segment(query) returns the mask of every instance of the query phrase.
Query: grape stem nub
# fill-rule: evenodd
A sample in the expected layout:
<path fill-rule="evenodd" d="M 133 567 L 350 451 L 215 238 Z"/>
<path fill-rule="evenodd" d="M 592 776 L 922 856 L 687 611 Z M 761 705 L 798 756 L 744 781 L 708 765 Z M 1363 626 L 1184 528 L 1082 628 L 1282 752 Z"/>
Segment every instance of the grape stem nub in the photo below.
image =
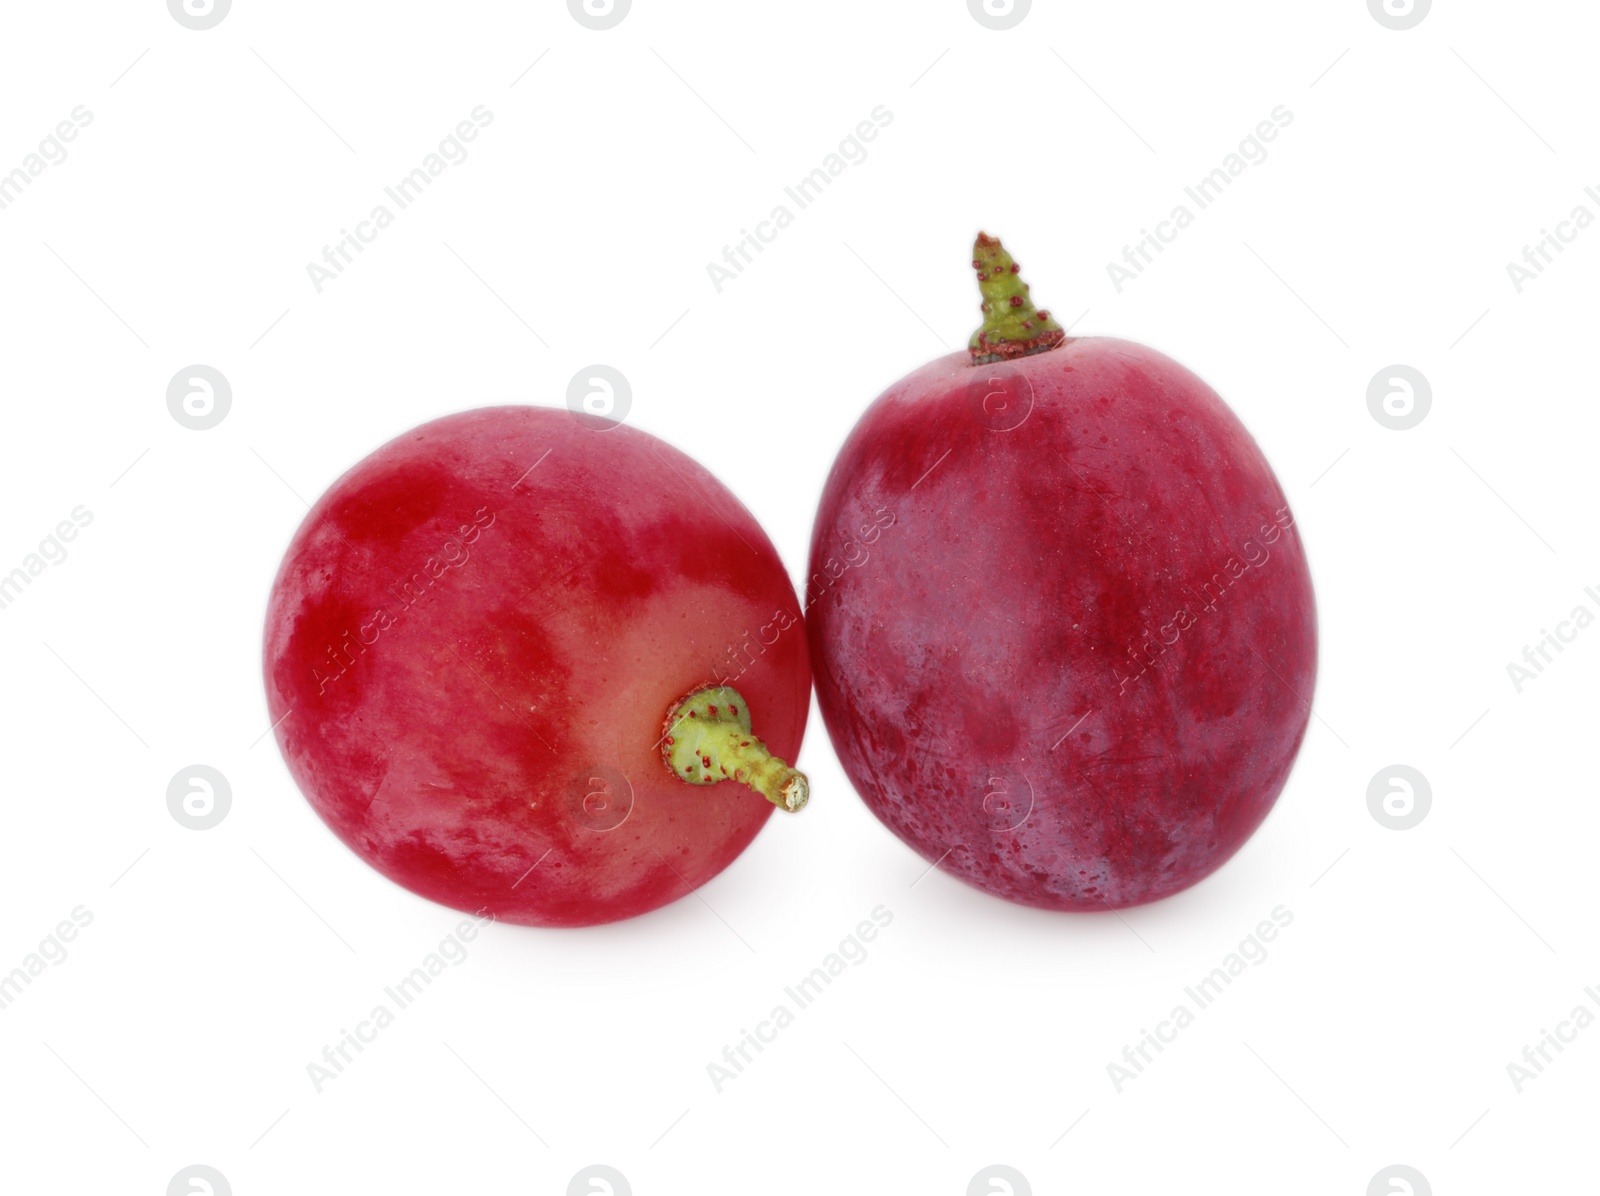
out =
<path fill-rule="evenodd" d="M 985 321 L 969 340 L 969 350 L 974 364 L 988 364 L 1048 351 L 1066 341 L 1066 332 L 1047 310 L 1036 310 L 1029 295 L 1029 286 L 1020 280 L 1020 268 L 998 239 L 981 232 L 974 243 L 972 265 L 977 272 Z"/>
<path fill-rule="evenodd" d="M 740 693 L 728 686 L 701 688 L 674 704 L 667 716 L 661 748 L 666 767 L 679 779 L 693 785 L 708 785 L 731 780 L 749 786 L 779 808 L 792 812 L 800 810 L 810 798 L 807 777 L 773 754 L 753 732 L 748 705 Z"/>

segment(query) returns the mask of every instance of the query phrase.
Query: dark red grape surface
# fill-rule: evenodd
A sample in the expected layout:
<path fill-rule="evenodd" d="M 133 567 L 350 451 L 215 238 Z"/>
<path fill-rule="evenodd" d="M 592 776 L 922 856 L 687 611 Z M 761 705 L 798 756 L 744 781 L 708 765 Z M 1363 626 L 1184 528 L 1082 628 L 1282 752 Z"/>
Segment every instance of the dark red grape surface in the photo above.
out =
<path fill-rule="evenodd" d="M 929 862 L 995 895 L 1037 907 L 1085 911 L 1150 902 L 1195 884 L 1232 856 L 1265 818 L 1283 787 L 1307 725 L 1316 669 L 1315 609 L 1306 558 L 1281 488 L 1253 439 L 1219 397 L 1193 373 L 1151 349 L 1112 338 L 1083 338 L 1009 363 L 975 366 L 964 352 L 936 360 L 894 385 L 864 414 L 830 473 L 814 530 L 806 613 L 820 706 L 845 770 L 875 815 Z"/>

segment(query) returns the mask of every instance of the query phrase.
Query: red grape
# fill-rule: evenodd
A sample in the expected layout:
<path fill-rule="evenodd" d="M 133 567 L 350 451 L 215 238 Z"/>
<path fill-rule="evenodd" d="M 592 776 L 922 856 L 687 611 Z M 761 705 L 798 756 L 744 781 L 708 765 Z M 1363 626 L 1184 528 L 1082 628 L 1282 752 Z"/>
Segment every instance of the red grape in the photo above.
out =
<path fill-rule="evenodd" d="M 967 352 L 936 359 L 889 388 L 863 416 L 832 467 L 813 532 L 807 618 L 820 707 L 842 764 L 869 807 L 894 833 L 947 872 L 1008 900 L 1051 909 L 1094 910 L 1153 901 L 1196 883 L 1230 858 L 1264 819 L 1283 787 L 1307 725 L 1316 664 L 1315 606 L 1304 551 L 1280 486 L 1247 430 L 1201 379 L 1153 350 L 1113 338 L 1071 338 L 1029 299 L 1009 253 L 982 234 L 974 254 L 988 318 Z"/>
<path fill-rule="evenodd" d="M 270 714 L 289 769 L 313 807 L 346 844 L 388 878 L 436 902 L 517 923 L 567 927 L 627 918 L 675 900 L 718 874 L 749 845 L 776 803 L 797 809 L 806 796 L 803 778 L 765 752 L 750 723 L 786 761 L 800 748 L 810 698 L 809 667 L 796 596 L 770 541 L 747 510 L 705 469 L 653 436 L 591 416 L 528 406 L 468 411 L 423 425 L 381 447 L 338 480 L 307 515 L 283 561 L 269 601 L 263 657 Z M 721 721 L 696 737 L 694 785 L 673 774 L 680 739 L 670 717 L 688 696 L 713 684 Z"/>

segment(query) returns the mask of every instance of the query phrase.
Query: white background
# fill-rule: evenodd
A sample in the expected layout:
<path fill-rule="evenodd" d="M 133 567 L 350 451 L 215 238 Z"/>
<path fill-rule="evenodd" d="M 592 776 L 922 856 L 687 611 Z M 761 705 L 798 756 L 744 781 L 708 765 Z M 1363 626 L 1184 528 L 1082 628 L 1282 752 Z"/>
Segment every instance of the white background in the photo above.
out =
<path fill-rule="evenodd" d="M 585 29 L 560 3 L 239 3 L 215 29 L 188 31 L 158 2 L 7 4 L 0 41 L 0 173 L 14 169 L 79 104 L 94 120 L 0 215 L 5 402 L 0 451 L 0 573 L 16 567 L 80 504 L 94 520 L 0 615 L 8 815 L 0 842 L 0 972 L 19 965 L 77 905 L 94 920 L 0 1015 L 4 1190 L 160 1195 L 187 1164 L 214 1166 L 237 1193 L 562 1192 L 586 1164 L 615 1166 L 636 1193 L 965 1192 L 985 1165 L 1013 1166 L 1035 1192 L 1361 1192 L 1390 1163 L 1416 1167 L 1436 1193 L 1593 1190 L 1600 1028 L 1587 1029 L 1519 1093 L 1506 1068 L 1600 985 L 1594 911 L 1596 629 L 1586 630 L 1519 694 L 1505 667 L 1600 585 L 1593 543 L 1597 230 L 1587 230 L 1519 294 L 1505 267 L 1600 184 L 1593 120 L 1593 5 L 1454 0 L 1405 32 L 1384 27 L 1361 0 L 1287 4 L 1047 3 L 1007 32 L 984 28 L 959 0 L 669 4 L 643 0 L 612 30 Z M 493 402 L 561 404 L 575 372 L 605 362 L 632 382 L 630 422 L 695 453 L 698 436 L 746 444 L 697 454 L 756 512 L 800 582 L 813 510 L 833 454 L 870 398 L 924 360 L 964 344 L 978 317 L 968 249 L 978 228 L 1004 235 L 1040 300 L 1081 332 L 1143 340 L 1192 367 L 1232 404 L 1269 455 L 1293 504 L 1317 583 L 1322 656 L 1314 719 L 1278 808 L 1232 863 L 1185 895 L 1119 915 L 1061 916 L 1009 906 L 933 871 L 878 824 L 848 787 L 815 712 L 802 756 L 816 796 L 696 895 L 630 923 L 576 932 L 496 926 L 319 1095 L 305 1069 L 456 925 L 459 916 L 401 891 L 355 860 L 300 798 L 267 732 L 258 654 L 266 588 L 308 501 L 379 443 L 430 417 Z M 719 1094 L 706 1068 L 880 904 L 894 915 L 869 952 Z M 305 269 L 480 104 L 495 120 L 435 184 L 319 295 Z M 1281 104 L 1294 115 L 1269 150 L 1120 294 L 1105 268 Z M 1119 1093 L 1106 1070 L 1280 904 L 1294 915 L 1269 952 Z M 894 119 L 851 167 L 720 294 L 706 269 L 881 104 Z M 198 762 L 226 775 L 234 804 L 216 829 L 186 830 L 166 810 L 168 780 Z M 232 382 L 232 410 L 208 432 L 180 427 L 165 405 L 169 379 L 201 362 Z M 1389 830 L 1367 810 L 1368 782 L 1396 762 L 1425 774 L 1434 804 L 1414 830 Z M 1368 382 L 1396 362 L 1422 371 L 1434 397 L 1423 423 L 1394 432 L 1368 412 Z"/>

